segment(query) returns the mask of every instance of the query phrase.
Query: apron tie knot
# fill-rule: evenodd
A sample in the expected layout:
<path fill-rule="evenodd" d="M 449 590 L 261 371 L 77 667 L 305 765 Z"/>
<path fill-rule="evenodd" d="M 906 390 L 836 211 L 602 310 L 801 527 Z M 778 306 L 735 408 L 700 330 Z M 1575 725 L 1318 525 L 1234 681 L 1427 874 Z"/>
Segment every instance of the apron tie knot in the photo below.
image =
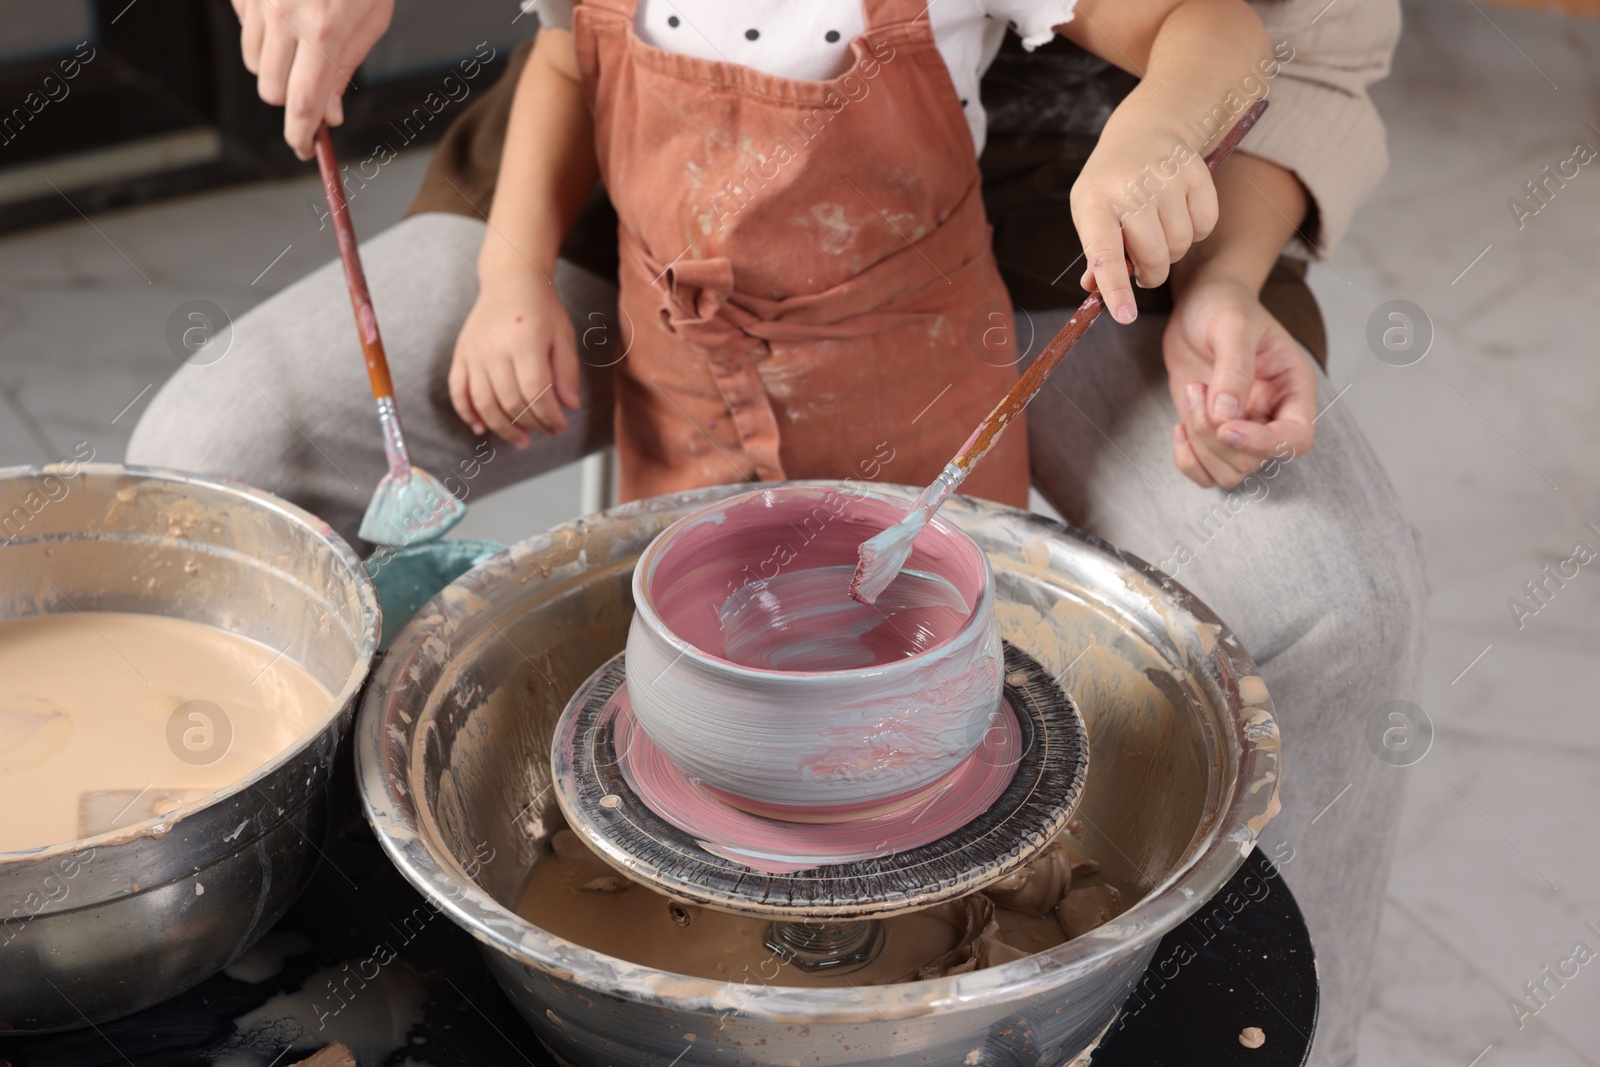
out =
<path fill-rule="evenodd" d="M 732 265 L 728 258 L 682 259 L 658 270 L 648 253 L 638 247 L 639 255 L 647 270 L 653 270 L 662 301 L 658 313 L 662 327 L 669 333 L 705 350 L 715 358 L 732 345 L 743 351 L 761 346 L 744 328 L 754 318 L 731 302 L 735 292 Z"/>

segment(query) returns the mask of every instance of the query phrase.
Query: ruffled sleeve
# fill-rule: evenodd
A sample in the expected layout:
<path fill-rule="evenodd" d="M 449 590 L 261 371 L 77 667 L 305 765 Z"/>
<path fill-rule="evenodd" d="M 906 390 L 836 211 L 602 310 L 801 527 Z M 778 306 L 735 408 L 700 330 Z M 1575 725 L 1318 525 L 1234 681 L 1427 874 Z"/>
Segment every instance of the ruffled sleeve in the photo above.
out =
<path fill-rule="evenodd" d="M 988 0 L 984 8 L 989 17 L 1006 22 L 1021 39 L 1023 46 L 1030 51 L 1052 40 L 1056 27 L 1072 20 L 1077 0 Z"/>
<path fill-rule="evenodd" d="M 531 9 L 537 14 L 540 27 L 571 30 L 574 0 L 522 0 L 523 11 Z"/>

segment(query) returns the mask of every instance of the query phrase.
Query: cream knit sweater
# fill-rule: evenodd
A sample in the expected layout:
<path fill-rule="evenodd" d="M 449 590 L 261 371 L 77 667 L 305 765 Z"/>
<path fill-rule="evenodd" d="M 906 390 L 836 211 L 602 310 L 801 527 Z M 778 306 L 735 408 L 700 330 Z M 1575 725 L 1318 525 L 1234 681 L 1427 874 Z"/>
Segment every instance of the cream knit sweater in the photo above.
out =
<path fill-rule="evenodd" d="M 1368 95 L 1369 86 L 1386 76 L 1401 27 L 1399 0 L 1253 0 L 1252 5 L 1266 26 L 1281 67 L 1269 84 L 1270 107 L 1240 149 L 1293 171 L 1314 199 L 1315 211 L 1302 230 L 1318 254 L 1327 254 L 1343 236 L 1357 208 L 1371 193 L 1388 166 L 1384 127 Z"/>

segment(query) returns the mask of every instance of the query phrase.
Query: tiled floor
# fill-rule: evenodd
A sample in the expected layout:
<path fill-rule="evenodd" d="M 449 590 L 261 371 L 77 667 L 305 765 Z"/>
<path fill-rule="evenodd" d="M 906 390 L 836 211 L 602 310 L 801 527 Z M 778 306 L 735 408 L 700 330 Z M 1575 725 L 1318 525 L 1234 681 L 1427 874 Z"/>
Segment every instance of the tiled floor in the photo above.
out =
<path fill-rule="evenodd" d="M 1600 953 L 1600 725 L 1593 688 L 1600 657 L 1600 560 L 1582 568 L 1520 627 L 1507 602 L 1580 541 L 1600 550 L 1600 365 L 1593 340 L 1600 335 L 1600 161 L 1585 166 L 1520 231 L 1506 203 L 1527 181 L 1572 155 L 1575 141 L 1600 147 L 1600 24 L 1441 0 L 1407 4 L 1408 31 L 1392 77 L 1376 94 L 1391 127 L 1392 171 L 1331 262 L 1312 271 L 1333 337 L 1332 376 L 1387 464 L 1425 541 L 1434 596 L 1425 708 L 1437 733 L 1430 754 L 1414 767 L 1363 1043 L 1364 1062 L 1377 1067 L 1568 1067 L 1600 1064 L 1600 961 L 1567 964 L 1578 941 Z M 332 255 L 331 237 L 310 212 L 318 187 L 311 179 L 221 192 L 0 240 L 0 465 L 55 460 L 87 440 L 102 458 L 118 458 L 150 392 L 176 365 L 164 336 L 169 315 L 186 299 L 209 298 L 234 316 Z M 511 539 L 545 527 L 577 510 L 577 474 L 570 468 L 475 505 L 463 533 Z M 1404 368 L 1379 361 L 1367 345 L 1368 318 L 1389 299 L 1412 300 L 1430 318 L 1435 336 L 1425 358 Z M 351 205 L 359 232 L 373 233 L 404 210 L 425 162 L 414 154 L 391 164 Z M 1543 1003 L 1529 999 L 1528 983 L 1544 983 Z M 1514 996 L 1527 1004 L 1520 1024 L 1509 1002 Z"/>

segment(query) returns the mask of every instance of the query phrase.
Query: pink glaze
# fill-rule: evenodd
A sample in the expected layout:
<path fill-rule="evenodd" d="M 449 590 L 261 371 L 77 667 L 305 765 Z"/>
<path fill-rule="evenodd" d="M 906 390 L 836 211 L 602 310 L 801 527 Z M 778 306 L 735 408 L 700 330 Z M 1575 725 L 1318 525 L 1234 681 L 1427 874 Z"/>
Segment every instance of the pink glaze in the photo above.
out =
<path fill-rule="evenodd" d="M 630 787 L 651 810 L 676 827 L 695 836 L 706 851 L 763 872 L 780 874 L 899 853 L 934 842 L 972 821 L 998 799 L 1012 779 L 1023 752 L 1022 733 L 1014 712 L 1004 703 L 982 740 L 982 744 L 913 803 L 874 817 L 832 822 L 794 822 L 764 818 L 728 804 L 669 760 L 636 723 L 626 685 L 613 696 L 600 721 L 612 719 L 621 770 Z"/>
<path fill-rule="evenodd" d="M 916 791 L 948 773 L 975 750 L 999 706 L 1001 658 L 987 558 L 969 538 L 937 519 L 916 538 L 906 568 L 876 606 L 850 599 L 849 584 L 861 542 L 896 519 L 902 510 L 887 498 L 851 489 L 795 486 L 751 492 L 680 519 L 647 549 L 633 575 L 636 607 L 628 644 L 629 691 L 640 724 L 664 754 L 695 780 L 766 810 L 850 809 Z"/>
<path fill-rule="evenodd" d="M 745 586 L 729 596 L 717 613 L 722 633 L 696 633 L 690 640 L 730 661 L 754 668 L 790 671 L 818 671 L 875 666 L 917 654 L 942 644 L 961 628 L 970 614 L 969 606 L 956 587 L 943 578 L 917 571 L 903 570 L 873 605 L 861 602 L 849 596 L 852 569 L 843 565 L 790 570 Z"/>
<path fill-rule="evenodd" d="M 657 612 L 670 631 L 709 655 L 752 668 L 792 672 L 829 671 L 878 665 L 937 649 L 962 630 L 984 590 L 985 572 L 972 555 L 936 533 L 916 540 L 905 571 L 874 606 L 850 598 L 850 587 L 861 542 L 899 513 L 876 497 L 863 497 L 847 490 L 826 490 L 802 497 L 765 495 L 680 531 L 671 550 L 651 570 L 649 590 Z"/>

